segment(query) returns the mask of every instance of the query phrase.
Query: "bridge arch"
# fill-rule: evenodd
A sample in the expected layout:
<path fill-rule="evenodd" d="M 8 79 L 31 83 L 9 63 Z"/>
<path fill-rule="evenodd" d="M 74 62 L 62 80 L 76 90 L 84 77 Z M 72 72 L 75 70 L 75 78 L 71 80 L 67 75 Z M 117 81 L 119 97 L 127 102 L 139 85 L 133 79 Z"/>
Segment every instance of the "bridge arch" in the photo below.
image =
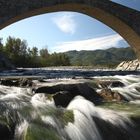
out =
<path fill-rule="evenodd" d="M 136 53 L 140 60 L 140 12 L 115 3 L 108 0 L 101 0 L 103 1 L 95 0 L 56 0 L 52 1 L 48 0 L 39 0 L 41 1 L 32 0 L 28 1 L 24 0 L 16 1 L 18 0 L 12 0 L 8 2 L 5 2 L 5 0 L 0 0 L 1 3 L 0 8 L 0 29 L 1 29 L 13 23 L 23 19 L 37 15 L 53 12 L 64 11 L 72 11 L 82 13 L 94 18 L 100 21 L 108 26 L 114 30 L 122 36 L 134 50 Z"/>

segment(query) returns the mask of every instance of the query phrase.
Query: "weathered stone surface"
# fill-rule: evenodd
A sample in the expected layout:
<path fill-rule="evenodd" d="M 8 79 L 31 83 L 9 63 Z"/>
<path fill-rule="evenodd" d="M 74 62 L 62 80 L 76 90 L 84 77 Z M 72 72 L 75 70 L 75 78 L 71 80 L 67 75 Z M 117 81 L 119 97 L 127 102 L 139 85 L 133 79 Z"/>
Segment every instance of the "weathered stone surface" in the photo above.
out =
<path fill-rule="evenodd" d="M 21 78 L 18 82 L 20 87 L 31 87 L 33 84 L 32 80 L 24 78 L 22 80 Z"/>
<path fill-rule="evenodd" d="M 4 0 L 0 0 L 0 29 L 1 29 L 13 23 L 22 19 L 30 17 L 36 15 L 52 12 L 63 11 L 73 11 L 83 13 L 88 15 L 104 23 L 113 29 L 126 39 L 129 44 L 133 47 L 138 56 L 139 59 L 140 57 L 140 21 L 140 12 L 130 8 L 120 5 L 109 0 L 37 0 L 10 0 L 8 1 Z"/>
<path fill-rule="evenodd" d="M 101 88 L 115 87 L 124 87 L 125 86 L 122 82 L 115 80 L 99 80 L 101 81 L 97 81 L 98 86 Z"/>
<path fill-rule="evenodd" d="M 20 78 L 22 79 L 15 79 L 17 80 L 11 79 L 1 79 L 0 82 L 1 85 L 10 86 L 24 87 L 32 87 L 33 84 L 32 80 L 24 78 Z"/>
<path fill-rule="evenodd" d="M 94 118 L 95 123 L 100 130 L 100 133 L 104 140 L 138 140 L 140 136 L 138 129 L 139 131 L 140 129 L 138 128 L 132 129 L 136 132 L 132 134 L 128 129 L 127 130 L 125 128 L 126 127 L 123 127 L 119 125 L 120 126 L 116 125 L 112 125 L 112 123 L 111 123 L 107 120 L 102 119 L 98 117 L 94 117 L 96 116 L 92 117 Z M 140 117 L 139 119 L 136 119 L 138 120 L 134 122 L 139 122 L 135 125 L 138 126 L 139 126 L 140 122 L 139 124 Z M 132 126 L 130 127 L 132 128 L 136 126 L 134 125 Z M 114 121 L 116 124 L 118 123 Z M 127 134 L 127 131 L 128 130 L 129 131 Z M 104 117 L 103 115 L 102 117 Z"/>
<path fill-rule="evenodd" d="M 119 64 L 116 68 L 118 70 L 130 70 L 131 71 L 140 70 L 140 62 L 137 58 L 136 60 L 128 61 L 124 61 Z"/>
<path fill-rule="evenodd" d="M 104 90 L 103 88 L 99 94 L 102 98 L 103 96 L 103 99 L 107 101 L 111 101 L 115 100 L 116 101 L 120 101 L 125 100 L 122 95 L 121 95 L 117 92 L 115 92 L 108 88 L 104 88 Z"/>
<path fill-rule="evenodd" d="M 69 103 L 75 96 L 80 95 L 93 102 L 96 103 L 102 99 L 101 96 L 96 93 L 96 91 L 89 86 L 87 85 L 89 84 L 83 83 L 78 83 L 76 84 L 60 84 L 49 87 L 45 86 L 46 87 L 40 87 L 34 91 L 36 92 L 34 93 L 41 93 L 52 94 L 56 105 L 59 106 L 59 105 L 65 107 L 69 104 Z"/>
<path fill-rule="evenodd" d="M 10 86 L 18 86 L 19 85 L 18 81 L 11 80 L 7 79 L 1 79 L 0 82 L 1 85 Z"/>

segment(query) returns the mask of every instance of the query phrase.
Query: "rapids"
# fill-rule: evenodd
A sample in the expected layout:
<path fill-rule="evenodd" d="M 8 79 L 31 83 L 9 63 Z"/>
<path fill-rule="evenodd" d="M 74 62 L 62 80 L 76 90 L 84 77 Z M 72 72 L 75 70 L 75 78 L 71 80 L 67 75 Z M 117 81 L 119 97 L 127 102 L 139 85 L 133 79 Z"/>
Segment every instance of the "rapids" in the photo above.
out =
<path fill-rule="evenodd" d="M 140 105 L 140 75 L 115 75 L 113 76 L 93 76 L 92 79 L 98 81 L 99 79 L 106 80 L 117 80 L 121 82 L 126 86 L 122 87 L 113 87 L 110 83 L 109 88 L 113 91 L 117 91 L 129 102 L 120 102 L 122 103 L 110 102 L 108 103 L 104 102 L 99 105 L 95 105 L 95 103 L 90 101 L 86 99 L 80 95 L 74 97 L 70 102 L 67 107 L 56 106 L 54 100 L 45 93 L 34 93 L 30 87 L 22 87 L 8 86 L 0 85 L 0 139 L 3 140 L 140 140 L 140 113 L 139 109 Z M 48 79 L 44 79 L 47 85 L 54 83 L 56 84 L 67 79 L 54 79 L 52 80 Z M 94 89 L 98 92 L 101 90 L 100 87 Z M 70 81 L 73 79 L 69 79 L 69 83 Z M 33 80 L 36 82 L 38 80 Z"/>

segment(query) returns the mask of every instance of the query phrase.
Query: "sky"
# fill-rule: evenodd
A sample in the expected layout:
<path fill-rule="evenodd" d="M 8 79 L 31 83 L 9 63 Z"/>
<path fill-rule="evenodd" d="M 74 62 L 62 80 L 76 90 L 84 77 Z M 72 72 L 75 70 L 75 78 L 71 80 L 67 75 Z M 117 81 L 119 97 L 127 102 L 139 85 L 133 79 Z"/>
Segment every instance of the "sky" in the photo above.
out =
<path fill-rule="evenodd" d="M 24 40 L 27 40 L 29 48 L 35 46 L 39 48 L 39 49 L 43 48 L 47 48 L 48 49 L 50 53 L 57 52 L 63 52 L 71 50 L 87 50 L 106 49 L 112 47 L 127 47 L 129 46 L 125 40 L 118 34 L 109 27 L 97 20 L 86 15 L 80 13 L 72 12 L 57 12 L 53 13 L 49 13 L 25 19 L 17 22 L 8 26 L 0 31 L 0 35 L 3 39 L 3 43 L 5 43 L 7 37 L 10 36 L 17 38 L 20 38 Z M 111 0 L 113 1 L 127 6 L 135 9 L 140 10 L 140 0 Z"/>

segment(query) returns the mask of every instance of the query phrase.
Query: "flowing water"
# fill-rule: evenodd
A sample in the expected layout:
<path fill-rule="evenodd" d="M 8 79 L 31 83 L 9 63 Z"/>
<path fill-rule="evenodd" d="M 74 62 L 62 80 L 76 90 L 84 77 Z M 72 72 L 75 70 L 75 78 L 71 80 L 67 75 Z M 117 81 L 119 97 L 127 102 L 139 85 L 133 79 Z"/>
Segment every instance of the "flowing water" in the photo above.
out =
<path fill-rule="evenodd" d="M 89 71 L 90 78 L 96 81 L 100 79 L 105 80 L 117 80 L 122 82 L 126 86 L 122 87 L 113 87 L 110 83 L 109 88 L 113 91 L 118 91 L 128 102 L 104 102 L 99 105 L 95 105 L 95 103 L 88 100 L 80 95 L 74 97 L 69 103 L 67 107 L 56 106 L 54 100 L 48 96 L 44 93 L 34 93 L 30 87 L 22 87 L 8 86 L 0 85 L 0 139 L 3 140 L 140 140 L 140 109 L 139 111 L 140 104 L 140 77 L 137 73 L 137 75 L 118 75 L 108 76 L 108 74 L 103 76 L 94 76 Z M 48 84 L 53 81 L 50 80 L 45 77 L 46 83 Z M 96 91 L 98 92 L 102 89 L 96 87 Z M 66 80 L 69 77 L 62 77 Z M 78 76 L 83 77 L 83 75 L 78 74 Z M 61 82 L 65 80 L 62 78 Z M 58 82 L 55 78 L 54 81 Z M 12 74 L 16 76 L 16 73 Z M 18 72 L 17 76 L 20 75 Z M 71 80 L 69 78 L 69 83 Z M 4 74 L 7 75 L 8 73 Z"/>

